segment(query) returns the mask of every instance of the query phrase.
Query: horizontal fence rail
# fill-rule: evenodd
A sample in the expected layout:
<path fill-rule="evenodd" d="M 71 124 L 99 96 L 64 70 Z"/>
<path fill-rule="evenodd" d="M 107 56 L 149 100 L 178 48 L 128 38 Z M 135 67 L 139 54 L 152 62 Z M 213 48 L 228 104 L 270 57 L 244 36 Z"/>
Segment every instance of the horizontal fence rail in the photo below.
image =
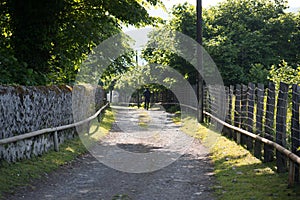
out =
<path fill-rule="evenodd" d="M 225 106 L 227 111 L 226 120 L 221 120 L 216 113 L 219 108 L 218 102 L 215 100 L 217 95 L 221 91 L 219 87 L 209 86 L 206 88 L 205 103 L 205 114 L 208 119 L 224 126 L 223 133 L 227 136 L 246 148 L 258 158 L 265 162 L 276 162 L 277 172 L 280 173 L 289 172 L 289 185 L 294 185 L 294 181 L 299 182 L 299 169 L 300 153 L 298 149 L 300 145 L 299 114 L 299 107 L 300 85 L 290 85 L 283 83 L 276 85 L 270 82 L 268 88 L 264 89 L 264 85 L 260 84 L 256 85 L 252 83 L 245 85 L 238 84 L 235 86 L 226 87 L 226 102 Z"/>
<path fill-rule="evenodd" d="M 233 130 L 248 136 L 256 140 L 258 140 L 264 143 L 272 146 L 282 153 L 286 155 L 289 158 L 296 163 L 300 164 L 300 157 L 293 153 L 289 150 L 278 144 L 272 141 L 255 134 L 240 128 L 236 127 L 225 122 L 209 113 L 205 111 L 204 110 L 204 114 L 212 118 L 218 122 L 219 123 Z"/>
<path fill-rule="evenodd" d="M 22 140 L 23 140 L 37 136 L 48 133 L 50 133 L 54 132 L 54 148 L 57 152 L 59 150 L 58 145 L 58 141 L 57 132 L 63 130 L 71 128 L 88 123 L 92 120 L 96 118 L 109 104 L 109 102 L 102 107 L 93 115 L 84 120 L 80 121 L 70 124 L 56 127 L 52 128 L 47 128 L 39 130 L 24 134 L 7 138 L 3 139 L 0 140 L 0 145 L 2 145 L 16 142 Z"/>
<path fill-rule="evenodd" d="M 250 83 L 247 85 L 240 85 L 225 87 L 226 94 L 225 103 L 220 102 L 220 93 L 224 92 L 224 88 L 216 86 L 208 86 L 204 92 L 204 115 L 207 123 L 211 123 L 218 127 L 223 125 L 223 134 L 232 139 L 249 150 L 256 157 L 264 162 L 271 162 L 275 161 L 278 173 L 289 172 L 288 182 L 289 186 L 293 186 L 295 182 L 299 182 L 300 170 L 300 126 L 299 122 L 300 102 L 300 86 L 296 84 L 290 85 L 283 83 L 276 85 L 270 82 L 267 89 L 261 84 L 256 84 Z M 161 102 L 161 104 L 178 105 L 182 108 L 197 111 L 197 107 L 170 101 L 172 102 Z M 225 121 L 218 110 L 226 109 L 226 116 Z"/>

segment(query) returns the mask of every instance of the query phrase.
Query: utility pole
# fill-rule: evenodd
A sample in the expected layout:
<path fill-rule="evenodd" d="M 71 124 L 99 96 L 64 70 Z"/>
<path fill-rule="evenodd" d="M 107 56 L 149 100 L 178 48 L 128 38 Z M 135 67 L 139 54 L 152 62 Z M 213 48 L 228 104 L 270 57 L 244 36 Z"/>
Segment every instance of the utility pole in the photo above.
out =
<path fill-rule="evenodd" d="M 197 66 L 198 70 L 202 73 L 203 76 L 203 61 L 202 42 L 202 0 L 197 0 L 196 13 L 197 11 L 197 40 L 198 44 L 202 47 L 197 48 Z M 204 94 L 203 85 L 203 77 L 197 70 L 197 96 L 198 100 L 197 113 L 197 119 L 199 123 L 202 123 L 203 121 L 203 98 Z"/>

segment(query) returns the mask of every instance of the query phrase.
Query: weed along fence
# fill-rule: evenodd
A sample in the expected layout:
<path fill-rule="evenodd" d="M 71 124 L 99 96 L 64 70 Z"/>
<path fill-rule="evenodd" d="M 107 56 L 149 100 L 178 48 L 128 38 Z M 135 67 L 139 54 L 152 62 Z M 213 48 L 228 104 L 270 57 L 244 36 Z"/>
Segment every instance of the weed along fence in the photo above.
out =
<path fill-rule="evenodd" d="M 26 159 L 43 154 L 51 149 L 58 151 L 60 143 L 72 138 L 76 135 L 75 127 L 80 127 L 89 128 L 90 121 L 98 117 L 102 111 L 106 108 L 108 104 L 104 104 L 105 97 L 105 93 L 101 87 L 76 86 L 72 88 L 67 86 L 32 87 L 14 86 L 0 86 L 0 124 L 0 161 L 5 160 L 9 162 L 14 162 L 19 160 Z"/>
<path fill-rule="evenodd" d="M 239 85 L 226 87 L 226 107 L 228 112 L 225 122 L 217 118 L 218 106 L 215 104 L 219 101 L 216 100 L 217 95 L 208 95 L 211 94 L 216 94 L 220 93 L 220 88 L 216 87 L 209 87 L 206 89 L 205 102 L 205 110 L 206 120 L 214 120 L 218 123 L 224 125 L 223 133 L 245 147 L 257 157 L 265 162 L 276 162 L 277 171 L 280 173 L 289 172 L 289 185 L 293 185 L 295 181 L 299 183 L 299 177 L 300 151 L 298 151 L 300 144 L 299 109 L 300 99 L 300 86 L 296 85 L 288 85 L 284 83 L 280 83 L 279 88 L 276 88 L 274 83 L 269 83 L 268 88 L 264 88 L 264 85 L 260 84 L 256 85 L 250 82 L 248 85 Z"/>

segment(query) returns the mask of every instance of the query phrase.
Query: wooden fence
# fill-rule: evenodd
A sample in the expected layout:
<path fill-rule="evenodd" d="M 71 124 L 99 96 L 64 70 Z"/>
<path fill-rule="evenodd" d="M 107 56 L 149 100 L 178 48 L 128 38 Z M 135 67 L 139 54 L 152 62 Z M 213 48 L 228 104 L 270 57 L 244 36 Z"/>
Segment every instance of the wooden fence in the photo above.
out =
<path fill-rule="evenodd" d="M 227 114 L 225 122 L 216 117 L 219 107 L 217 104 L 216 95 L 209 95 L 218 93 L 225 88 L 216 87 L 212 86 L 207 88 L 205 94 L 205 113 L 208 120 L 215 120 L 224 126 L 224 134 L 238 143 L 244 146 L 258 158 L 265 162 L 271 162 L 276 161 L 277 172 L 281 173 L 289 171 L 289 184 L 293 185 L 295 181 L 299 183 L 299 177 L 300 151 L 298 151 L 300 144 L 299 109 L 300 99 L 300 86 L 296 85 L 291 86 L 281 82 L 277 91 L 274 83 L 269 83 L 268 88 L 264 89 L 264 85 L 260 84 L 256 85 L 250 82 L 248 85 L 240 85 L 225 87 L 226 95 L 226 104 Z"/>

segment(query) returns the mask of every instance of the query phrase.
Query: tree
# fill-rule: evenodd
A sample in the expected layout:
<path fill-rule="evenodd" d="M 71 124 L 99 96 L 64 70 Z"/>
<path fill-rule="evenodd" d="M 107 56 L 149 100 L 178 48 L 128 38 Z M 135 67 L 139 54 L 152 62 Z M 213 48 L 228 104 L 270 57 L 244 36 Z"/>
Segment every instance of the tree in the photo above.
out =
<path fill-rule="evenodd" d="M 26 84 L 28 82 L 19 81 L 14 71 L 23 72 L 27 78 L 32 80 L 30 84 L 63 83 L 68 83 L 73 81 L 80 64 L 84 60 L 91 49 L 107 38 L 121 31 L 121 24 L 129 24 L 139 26 L 156 23 L 158 19 L 150 16 L 145 7 L 160 4 L 162 3 L 158 0 L 65 0 L 4 0 L 1 4 L 1 25 L 2 35 L 6 34 L 2 31 L 8 29 L 11 34 L 6 41 L 6 45 L 1 41 L 1 49 L 5 49 L 9 46 L 11 56 L 10 60 L 14 60 L 19 64 L 14 66 L 8 62 L 9 66 L 15 69 L 9 73 L 11 82 Z M 27 76 L 29 72 L 32 76 Z"/>
<path fill-rule="evenodd" d="M 183 3 L 185 4 L 174 6 L 172 9 L 171 13 L 173 17 L 164 27 L 158 29 L 151 33 L 150 37 L 150 41 L 147 48 L 143 51 L 143 57 L 151 64 L 158 64 L 164 66 L 169 66 L 173 68 L 179 72 L 192 84 L 196 84 L 197 73 L 195 73 L 195 68 L 183 58 L 175 53 L 168 50 L 170 45 L 174 44 L 176 40 L 172 31 L 177 31 L 189 36 L 196 38 L 196 22 L 195 7 L 187 3 Z M 150 46 L 157 46 L 162 49 L 154 49 Z M 159 40 L 156 38 L 163 38 Z M 173 48 L 177 48 L 175 45 Z M 184 50 L 184 48 L 180 49 Z M 191 47 L 186 47 L 187 48 Z"/>
<path fill-rule="evenodd" d="M 208 10 L 205 14 L 205 27 L 208 29 L 205 36 L 206 40 L 205 46 L 217 64 L 226 84 L 245 83 L 249 81 L 253 81 L 250 71 L 256 71 L 251 68 L 261 64 L 264 69 L 270 70 L 273 64 L 277 65 L 284 59 L 295 65 L 300 62 L 297 59 L 297 53 L 299 56 L 299 42 L 293 39 L 297 30 L 296 20 L 294 14 L 283 12 L 286 7 L 285 1 L 251 0 L 252 1 L 239 0 L 228 0 Z M 232 72 L 240 72 L 238 73 L 230 73 Z"/>
<path fill-rule="evenodd" d="M 277 88 L 279 88 L 280 82 L 283 82 L 289 84 L 300 84 L 300 66 L 297 66 L 299 67 L 295 69 L 288 64 L 287 62 L 283 61 L 278 65 L 277 66 L 273 65 L 272 65 L 268 79 L 273 82 L 274 82 Z"/>
<path fill-rule="evenodd" d="M 299 16 L 292 13 L 285 13 L 286 5 L 284 0 L 271 1 L 267 0 L 227 0 L 213 7 L 203 10 L 203 45 L 215 62 L 223 78 L 225 85 L 260 81 L 265 82 L 267 81 L 268 72 L 272 65 L 278 65 L 283 59 L 296 68 L 300 61 L 299 59 L 300 47 Z M 185 3 L 174 6 L 171 12 L 172 16 L 171 20 L 166 23 L 166 29 L 179 31 L 195 39 L 196 39 L 196 15 L 194 6 Z M 192 67 L 178 56 L 166 51 L 148 49 L 145 52 L 145 58 L 151 63 L 156 63 L 170 65 L 179 71 L 188 78 L 192 84 L 195 79 Z M 170 45 L 169 41 L 176 38 L 174 38 L 163 41 L 155 41 L 161 45 Z M 258 77 L 252 75 L 260 69 L 263 71 Z M 158 30 L 157 35 L 168 34 Z M 152 42 L 156 39 L 153 35 Z"/>

